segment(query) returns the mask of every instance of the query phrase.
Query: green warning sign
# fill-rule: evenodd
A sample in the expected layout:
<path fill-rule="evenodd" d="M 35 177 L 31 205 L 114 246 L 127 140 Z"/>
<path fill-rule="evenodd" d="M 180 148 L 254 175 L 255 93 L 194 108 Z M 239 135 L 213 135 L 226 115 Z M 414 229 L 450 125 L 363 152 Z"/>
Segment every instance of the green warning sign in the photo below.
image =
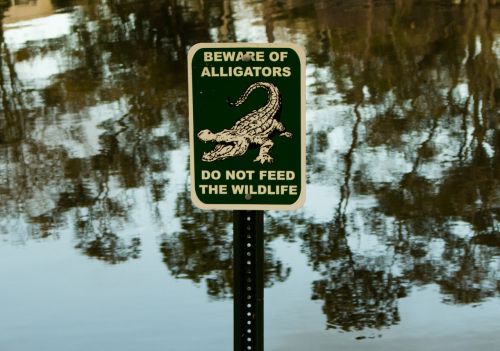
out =
<path fill-rule="evenodd" d="M 190 125 L 190 149 L 191 193 L 194 204 L 202 209 L 261 210 L 271 209 L 280 210 L 293 210 L 301 206 L 305 198 L 305 56 L 301 48 L 293 44 L 214 43 L 210 44 L 197 44 L 190 49 L 188 58 Z"/>

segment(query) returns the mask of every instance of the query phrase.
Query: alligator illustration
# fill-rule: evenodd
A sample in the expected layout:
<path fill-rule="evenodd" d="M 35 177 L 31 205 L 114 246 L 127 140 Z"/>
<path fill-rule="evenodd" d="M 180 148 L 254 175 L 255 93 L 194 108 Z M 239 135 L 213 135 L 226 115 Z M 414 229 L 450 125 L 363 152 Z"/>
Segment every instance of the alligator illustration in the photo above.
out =
<path fill-rule="evenodd" d="M 268 82 L 257 82 L 250 85 L 237 101 L 233 103 L 229 102 L 230 106 L 240 106 L 256 88 L 263 88 L 267 90 L 268 95 L 266 104 L 262 107 L 247 114 L 237 121 L 233 127 L 214 133 L 207 129 L 200 131 L 197 135 L 199 139 L 205 142 L 213 141 L 217 143 L 214 149 L 203 154 L 202 160 L 208 162 L 225 159 L 229 157 L 240 156 L 245 154 L 250 144 L 260 145 L 259 155 L 253 161 L 263 163 L 271 163 L 274 159 L 269 155 L 269 151 L 275 144 L 271 141 L 270 137 L 275 131 L 279 131 L 281 136 L 291 138 L 292 134 L 286 131 L 284 125 L 279 121 L 275 117 L 281 106 L 281 98 L 278 88 L 274 85 Z"/>

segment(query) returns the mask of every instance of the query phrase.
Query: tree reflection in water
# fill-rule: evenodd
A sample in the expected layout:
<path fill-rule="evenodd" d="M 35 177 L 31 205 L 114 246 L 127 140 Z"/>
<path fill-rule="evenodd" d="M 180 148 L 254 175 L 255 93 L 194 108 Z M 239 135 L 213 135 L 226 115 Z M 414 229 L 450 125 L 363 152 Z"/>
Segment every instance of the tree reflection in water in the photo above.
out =
<path fill-rule="evenodd" d="M 356 196 L 371 196 L 377 200 L 377 206 L 369 211 L 359 209 L 346 214 L 352 223 L 342 224 L 343 214 L 339 211 L 328 230 L 307 230 L 305 242 L 315 268 L 328 278 L 314 283 L 314 298 L 324 299 L 324 311 L 335 326 L 347 329 L 389 325 L 399 320 L 396 301 L 412 285 L 435 283 L 440 285 L 445 301 L 455 303 L 473 303 L 499 294 L 498 279 L 490 264 L 499 251 L 477 245 L 479 236 L 497 237 L 500 206 L 498 188 L 499 171 L 498 162 L 499 136 L 498 121 L 498 58 L 492 48 L 493 16 L 499 17 L 498 7 L 488 5 L 486 1 L 470 1 L 466 5 L 438 8 L 410 2 L 396 2 L 393 6 L 373 5 L 358 8 L 353 18 L 366 19 L 365 26 L 345 18 L 337 5 L 321 4 L 321 16 L 325 30 L 324 50 L 333 52 L 327 62 L 318 62 L 319 66 L 331 65 L 337 88 L 346 103 L 363 105 L 368 113 L 364 122 L 363 146 L 354 153 L 356 157 L 369 159 L 352 166 L 351 161 L 352 145 L 345 157 L 345 182 L 340 189 L 341 195 L 349 185 Z M 364 224 L 370 233 L 375 233 L 389 251 L 378 257 L 353 257 L 344 237 L 360 231 L 354 223 L 356 212 L 363 212 Z M 368 168 L 376 166 L 368 157 L 382 151 L 395 159 L 402 157 L 411 167 L 388 179 L 374 180 Z M 317 259 L 317 251 L 332 247 L 328 259 Z M 476 238 L 462 237 L 455 229 L 461 225 Z M 357 137 L 358 121 L 353 126 L 353 142 Z M 436 246 L 443 246 L 440 256 L 436 255 Z M 322 268 L 320 262 L 329 262 Z M 393 275 L 394 269 L 402 271 Z"/>
<path fill-rule="evenodd" d="M 137 206 L 133 196 L 147 198 L 148 210 L 160 223 L 164 215 L 160 209 L 168 195 L 176 192 L 171 176 L 186 168 L 187 159 L 173 169 L 169 156 L 187 146 L 186 49 L 195 42 L 252 40 L 252 32 L 242 29 L 242 17 L 253 16 L 252 29 L 262 28 L 267 41 L 298 41 L 308 51 L 308 180 L 311 188 L 330 189 L 335 197 L 315 196 L 309 203 L 332 209 L 330 221 L 320 220 L 307 209 L 292 214 L 273 213 L 266 216 L 266 240 L 298 241 L 311 266 L 321 277 L 312 283 L 311 299 L 322 301 L 328 327 L 349 330 L 388 327 L 401 321 L 397 300 L 410 294 L 414 286 L 439 285 L 445 304 L 471 304 L 499 295 L 500 287 L 496 264 L 500 253 L 499 219 L 500 139 L 499 2 L 485 0 L 451 1 L 322 1 L 294 0 L 278 3 L 271 1 L 105 1 L 52 1 L 70 18 L 67 33 L 54 38 L 9 43 L 4 26 L 0 33 L 0 84 L 2 100 L 0 119 L 0 233 L 9 233 L 14 223 L 26 229 L 22 239 L 58 237 L 64 228 L 73 228 L 76 249 L 86 255 L 113 264 L 140 257 L 142 233 L 129 233 L 126 229 Z M 174 217 L 179 219 L 180 229 L 168 229 L 160 238 L 160 249 L 167 267 L 174 276 L 206 284 L 208 294 L 214 298 L 231 297 L 231 212 L 202 212 L 192 207 L 186 185 L 176 196 Z M 60 71 L 39 81 L 20 76 L 21 68 L 37 60 L 58 57 Z M 280 260 L 279 251 L 266 252 L 266 286 L 285 281 L 293 272 Z M 0 1 L 2 15 L 10 7 L 10 1 Z M 247 7 L 249 13 L 237 13 Z"/>
<path fill-rule="evenodd" d="M 202 211 L 193 207 L 189 192 L 180 193 L 177 203 L 176 213 L 181 221 L 181 231 L 165 236 L 162 241 L 161 250 L 164 256 L 164 262 L 175 277 L 190 279 L 197 283 L 205 280 L 208 294 L 214 298 L 232 297 L 232 232 L 232 211 Z M 281 261 L 275 258 L 272 250 L 267 245 L 265 249 L 264 276 L 265 287 L 271 287 L 274 283 L 286 281 L 290 273 L 290 268 L 285 267 Z M 266 235 L 266 242 L 270 241 L 272 237 Z"/>

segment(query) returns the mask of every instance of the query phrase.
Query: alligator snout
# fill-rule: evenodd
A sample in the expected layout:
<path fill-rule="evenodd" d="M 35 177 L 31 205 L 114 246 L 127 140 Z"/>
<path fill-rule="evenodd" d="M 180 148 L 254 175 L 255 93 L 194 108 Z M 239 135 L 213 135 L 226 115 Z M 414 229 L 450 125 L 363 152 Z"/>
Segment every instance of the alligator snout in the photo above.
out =
<path fill-rule="evenodd" d="M 201 140 L 205 142 L 214 140 L 216 136 L 209 130 L 207 129 L 205 129 L 198 132 L 197 137 Z"/>
<path fill-rule="evenodd" d="M 204 154 L 203 152 L 202 161 L 210 162 L 214 160 L 211 158 L 209 153 L 205 152 Z"/>

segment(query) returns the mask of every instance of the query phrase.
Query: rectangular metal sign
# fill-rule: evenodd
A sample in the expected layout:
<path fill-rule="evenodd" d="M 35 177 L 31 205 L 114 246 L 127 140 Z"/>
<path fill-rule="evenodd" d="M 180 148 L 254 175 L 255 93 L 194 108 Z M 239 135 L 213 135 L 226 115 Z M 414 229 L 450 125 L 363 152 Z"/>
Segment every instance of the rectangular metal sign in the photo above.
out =
<path fill-rule="evenodd" d="M 195 45 L 188 52 L 191 195 L 195 206 L 205 209 L 251 210 L 291 210 L 299 208 L 303 204 L 305 196 L 305 55 L 301 48 L 293 44 L 213 43 Z"/>

